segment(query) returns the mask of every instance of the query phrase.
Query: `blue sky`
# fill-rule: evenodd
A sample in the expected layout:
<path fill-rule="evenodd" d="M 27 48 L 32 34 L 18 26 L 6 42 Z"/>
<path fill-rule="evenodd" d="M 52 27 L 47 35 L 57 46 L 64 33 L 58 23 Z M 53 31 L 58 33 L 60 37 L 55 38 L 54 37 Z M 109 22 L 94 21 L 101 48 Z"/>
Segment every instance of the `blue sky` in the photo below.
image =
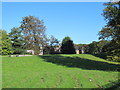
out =
<path fill-rule="evenodd" d="M 61 41 L 65 36 L 70 36 L 74 43 L 90 43 L 93 41 L 98 41 L 98 33 L 102 28 L 105 24 L 104 17 L 101 15 L 104 9 L 103 2 L 3 2 L 2 5 L 2 29 L 6 30 L 8 33 L 14 27 L 19 27 L 23 17 L 30 15 L 37 17 L 41 20 L 43 19 L 44 22 L 46 27 L 47 27 L 46 33 L 48 36 L 52 35 L 56 37 L 57 39 Z"/>
<path fill-rule="evenodd" d="M 1 0 L 4 2 L 109 2 L 110 0 Z M 111 0 L 113 1 L 118 1 L 116 0 Z"/>

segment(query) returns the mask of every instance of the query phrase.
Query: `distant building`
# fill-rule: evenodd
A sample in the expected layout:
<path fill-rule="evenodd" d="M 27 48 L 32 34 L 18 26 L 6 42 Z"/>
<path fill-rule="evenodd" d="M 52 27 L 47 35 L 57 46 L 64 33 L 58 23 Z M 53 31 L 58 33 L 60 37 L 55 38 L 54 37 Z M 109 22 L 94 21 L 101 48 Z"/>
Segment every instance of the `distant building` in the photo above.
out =
<path fill-rule="evenodd" d="M 34 51 L 35 50 L 27 50 L 27 52 L 32 54 L 33 56 L 35 54 Z M 43 50 L 40 50 L 40 51 L 39 55 L 43 55 Z"/>
<path fill-rule="evenodd" d="M 34 50 L 27 50 L 27 52 L 32 54 L 33 56 L 34 54 Z"/>
<path fill-rule="evenodd" d="M 84 54 L 85 52 L 85 47 L 83 46 L 79 46 L 75 45 L 74 47 L 75 47 L 76 54 Z M 61 53 L 61 45 L 57 46 L 54 48 L 54 51 L 56 54 Z M 33 56 L 34 54 L 34 50 L 27 50 L 27 52 L 32 54 Z M 43 51 L 41 47 L 41 49 L 39 55 L 43 55 L 44 53 L 44 49 Z"/>
<path fill-rule="evenodd" d="M 54 50 L 56 53 L 60 53 L 61 51 L 61 45 L 57 46 L 56 46 Z"/>
<path fill-rule="evenodd" d="M 75 45 L 74 47 L 75 47 L 76 54 L 84 54 L 85 52 L 85 47 L 83 46 L 79 46 Z"/>

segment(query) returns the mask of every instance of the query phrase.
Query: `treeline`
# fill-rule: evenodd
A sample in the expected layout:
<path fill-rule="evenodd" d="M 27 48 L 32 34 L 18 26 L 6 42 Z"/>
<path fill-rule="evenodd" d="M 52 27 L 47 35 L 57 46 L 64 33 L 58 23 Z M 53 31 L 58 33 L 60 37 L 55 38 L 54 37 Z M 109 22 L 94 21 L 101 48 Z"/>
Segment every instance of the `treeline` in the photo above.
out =
<path fill-rule="evenodd" d="M 49 39 L 46 35 L 45 30 L 46 32 L 46 28 L 43 21 L 44 20 L 39 20 L 39 19 L 33 16 L 25 16 L 27 17 L 23 17 L 20 27 L 14 27 L 12 28 L 10 33 L 8 33 L 4 30 L 0 30 L 0 42 L 1 40 L 0 47 L 1 45 L 0 53 L 3 55 L 20 54 L 30 54 L 26 52 L 28 51 L 26 50 L 34 50 L 34 54 L 37 55 L 41 52 L 45 52 L 45 51 L 50 53 L 54 53 L 52 52 L 53 48 L 52 47 L 58 46 L 59 42 L 54 36 L 51 36 Z"/>
<path fill-rule="evenodd" d="M 73 42 L 70 38 L 71 37 L 65 37 L 62 42 L 62 44 L 61 45 L 60 41 L 53 36 L 47 37 L 46 32 L 46 26 L 44 24 L 43 20 L 39 20 L 39 19 L 33 16 L 25 16 L 27 17 L 23 17 L 23 19 L 21 23 L 20 27 L 14 27 L 12 28 L 10 33 L 8 33 L 4 30 L 0 30 L 1 35 L 0 37 L 1 45 L 1 49 L 0 51 L 1 55 L 23 54 L 31 54 L 26 51 L 28 50 L 32 50 L 34 53 L 34 55 L 38 55 L 42 53 L 43 54 L 61 54 L 59 53 L 66 54 L 75 54 L 75 50 Z"/>
<path fill-rule="evenodd" d="M 40 47 L 43 47 L 43 49 L 46 44 L 47 39 L 45 33 L 45 29 L 46 29 L 44 25 L 44 22 L 33 16 L 25 16 L 27 17 L 23 17 L 23 19 L 21 23 L 20 27 L 16 27 L 18 28 L 14 27 L 12 28 L 10 33 L 6 34 L 8 33 L 4 30 L 0 30 L 2 36 L 1 37 L 1 43 L 2 41 L 1 46 L 2 46 L 1 50 L 1 54 L 3 55 L 18 54 L 22 54 L 27 52 L 25 51 L 31 49 L 35 51 L 35 54 L 38 54 L 38 50 L 40 50 Z"/>
<path fill-rule="evenodd" d="M 25 54 L 27 53 L 26 50 L 34 50 L 34 54 L 37 55 L 41 52 L 43 52 L 43 54 L 60 54 L 58 53 L 67 54 L 75 54 L 77 49 L 81 50 L 81 53 L 86 53 L 95 55 L 103 58 L 107 60 L 116 61 L 120 61 L 120 1 L 116 2 L 112 2 L 104 3 L 105 7 L 106 6 L 104 10 L 103 11 L 103 15 L 106 21 L 106 25 L 99 33 L 99 40 L 102 40 L 98 42 L 94 41 L 92 43 L 88 44 L 74 44 L 70 37 L 65 37 L 62 41 L 62 43 L 60 43 L 60 41 L 53 36 L 52 36 L 48 38 L 46 34 L 46 27 L 44 24 L 43 20 L 39 20 L 39 19 L 33 16 L 29 16 L 23 17 L 21 22 L 20 27 L 14 27 L 12 28 L 10 33 L 8 33 L 4 30 L 0 30 L 0 42 L 1 49 L 0 47 L 0 52 L 2 55 L 21 54 Z"/>
<path fill-rule="evenodd" d="M 116 61 L 120 62 L 119 53 L 120 52 L 115 52 L 115 50 L 120 50 L 120 48 L 117 48 L 117 45 L 111 41 L 109 40 L 102 40 L 97 42 L 95 41 L 91 42 L 93 43 L 87 44 L 75 44 L 75 47 L 79 48 L 79 50 L 84 50 L 84 53 L 89 54 L 91 54 L 104 59 L 111 61 Z"/>
<path fill-rule="evenodd" d="M 104 3 L 105 7 L 106 6 L 103 11 L 103 14 L 102 14 L 104 17 L 106 21 L 106 24 L 99 33 L 99 40 L 103 40 L 102 41 L 98 42 L 93 42 L 90 44 L 86 46 L 86 53 L 95 54 L 98 56 L 102 57 L 108 60 L 115 61 L 119 61 L 120 63 L 120 1 L 115 1 L 117 2 L 112 2 Z"/>
<path fill-rule="evenodd" d="M 0 30 L 1 34 L 2 35 L 0 40 L 2 41 L 1 43 L 1 47 L 2 47 L 0 51 L 1 54 L 4 55 L 25 54 L 31 54 L 26 51 L 29 50 L 34 50 L 35 54 L 34 52 L 34 55 L 39 55 L 42 50 L 43 54 L 73 54 L 77 53 L 75 51 L 74 44 L 70 37 L 68 37 L 68 36 L 63 39 L 62 43 L 60 43 L 60 41 L 53 36 L 52 37 L 52 34 L 50 38 L 45 37 L 43 42 L 38 41 L 38 43 L 40 45 L 36 46 L 35 45 L 37 45 L 36 43 L 34 46 L 34 44 L 32 40 L 30 43 L 28 39 L 26 39 L 26 38 L 23 34 L 21 29 L 19 28 L 14 28 L 16 27 L 12 28 L 10 33 L 6 34 L 8 33 L 4 30 Z M 36 41 L 38 40 L 37 38 Z"/>

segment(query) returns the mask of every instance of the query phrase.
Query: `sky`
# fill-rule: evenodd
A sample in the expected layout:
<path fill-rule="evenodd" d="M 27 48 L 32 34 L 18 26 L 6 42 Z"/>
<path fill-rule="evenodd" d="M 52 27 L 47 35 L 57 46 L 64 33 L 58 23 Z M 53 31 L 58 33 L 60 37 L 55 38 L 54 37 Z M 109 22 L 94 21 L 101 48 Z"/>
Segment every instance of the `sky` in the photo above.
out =
<path fill-rule="evenodd" d="M 21 23 L 20 22 L 22 21 L 22 17 L 29 16 L 29 15 L 37 17 L 41 20 L 43 20 L 46 27 L 47 27 L 46 32 L 47 36 L 49 37 L 52 35 L 58 39 L 58 40 L 62 41 L 63 38 L 67 36 L 70 36 L 74 43 L 78 44 L 82 43 L 83 44 L 87 44 L 92 42 L 93 41 L 98 41 L 98 33 L 105 25 L 105 21 L 103 16 L 101 15 L 105 6 L 103 6 L 103 2 L 2 2 L 2 29 L 6 30 L 9 33 L 13 27 L 19 27 Z"/>
<path fill-rule="evenodd" d="M 104 2 L 115 1 L 119 1 L 117 0 L 0 0 L 3 2 Z"/>

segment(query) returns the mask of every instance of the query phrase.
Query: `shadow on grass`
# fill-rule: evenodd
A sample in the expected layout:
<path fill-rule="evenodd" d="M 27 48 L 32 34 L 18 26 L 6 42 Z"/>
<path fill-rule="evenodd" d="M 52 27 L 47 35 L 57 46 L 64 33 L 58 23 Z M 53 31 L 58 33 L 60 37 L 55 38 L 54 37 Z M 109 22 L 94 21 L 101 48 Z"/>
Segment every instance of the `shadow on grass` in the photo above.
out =
<path fill-rule="evenodd" d="M 120 65 L 112 64 L 105 62 L 95 61 L 87 59 L 85 59 L 78 57 L 70 57 L 58 55 L 48 55 L 44 56 L 45 55 L 42 56 L 38 56 L 44 59 L 44 61 L 49 62 L 56 64 L 65 66 L 70 67 L 75 67 L 83 69 L 92 70 L 96 70 L 111 71 L 118 71 L 118 69 L 120 66 Z"/>
<path fill-rule="evenodd" d="M 107 88 L 104 90 L 120 90 L 120 80 L 119 80 L 112 82 L 102 87 Z"/>

